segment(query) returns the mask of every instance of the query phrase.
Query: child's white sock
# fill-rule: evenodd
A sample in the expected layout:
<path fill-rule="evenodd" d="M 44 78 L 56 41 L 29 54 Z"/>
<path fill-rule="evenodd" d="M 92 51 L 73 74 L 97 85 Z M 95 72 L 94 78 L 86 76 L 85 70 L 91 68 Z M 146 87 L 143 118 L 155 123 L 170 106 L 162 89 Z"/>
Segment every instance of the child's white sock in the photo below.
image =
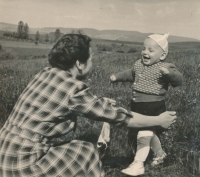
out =
<path fill-rule="evenodd" d="M 154 133 L 151 131 L 146 130 L 144 131 L 139 131 L 137 137 L 137 151 L 135 157 L 135 161 L 137 161 L 144 162 L 146 159 L 149 153 L 150 149 L 150 144 L 151 138 L 152 138 Z"/>
<path fill-rule="evenodd" d="M 156 134 L 154 134 L 151 140 L 150 144 L 151 148 L 154 153 L 155 157 L 161 157 L 164 153 L 164 152 L 161 145 L 160 141 Z"/>

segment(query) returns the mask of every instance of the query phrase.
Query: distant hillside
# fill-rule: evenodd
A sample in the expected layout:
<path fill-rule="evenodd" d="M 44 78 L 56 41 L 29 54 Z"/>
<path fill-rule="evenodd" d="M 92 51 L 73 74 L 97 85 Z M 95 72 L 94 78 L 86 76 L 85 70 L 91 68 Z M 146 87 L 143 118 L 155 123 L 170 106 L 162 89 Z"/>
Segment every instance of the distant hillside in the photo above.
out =
<path fill-rule="evenodd" d="M 99 30 L 88 28 L 80 28 L 82 29 L 74 28 L 70 28 L 56 27 L 58 28 L 50 27 L 45 27 L 43 28 L 30 28 L 30 33 L 35 34 L 38 30 L 41 34 L 46 33 L 56 32 L 54 31 L 59 28 L 61 32 L 62 33 L 67 34 L 65 33 L 70 33 L 73 31 L 81 30 L 85 34 L 89 35 L 90 37 L 100 39 L 115 40 L 122 41 L 139 42 L 143 42 L 146 37 L 150 34 L 153 34 L 151 33 L 141 33 L 136 31 L 132 31 L 112 30 Z M 192 38 L 183 37 L 170 35 L 169 40 L 169 42 L 195 42 L 199 41 L 199 40 Z M 17 31 L 17 25 L 13 24 L 4 23 L 0 22 L 0 30 L 5 31 Z"/>
<path fill-rule="evenodd" d="M 12 32 L 17 30 L 17 25 L 13 24 L 11 24 L 0 22 L 0 30 L 5 31 L 11 31 Z"/>

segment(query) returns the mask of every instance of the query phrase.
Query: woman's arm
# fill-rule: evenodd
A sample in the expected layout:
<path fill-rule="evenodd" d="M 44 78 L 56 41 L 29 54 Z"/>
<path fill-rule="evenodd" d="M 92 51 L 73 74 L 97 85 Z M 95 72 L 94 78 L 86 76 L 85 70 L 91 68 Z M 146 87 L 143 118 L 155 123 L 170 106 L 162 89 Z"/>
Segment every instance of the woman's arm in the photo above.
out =
<path fill-rule="evenodd" d="M 145 127 L 160 126 L 164 128 L 168 128 L 172 123 L 174 123 L 177 117 L 176 116 L 176 112 L 172 111 L 168 111 L 163 113 L 158 116 L 147 116 L 143 115 L 133 112 L 132 111 L 133 117 L 133 119 L 130 119 L 128 126 L 128 127 L 137 128 Z"/>
<path fill-rule="evenodd" d="M 113 124 L 123 124 L 128 125 L 128 127 L 138 128 L 141 127 L 161 126 L 164 127 L 164 128 L 170 126 L 172 122 L 176 119 L 176 116 L 169 112 L 164 113 L 159 116 L 156 117 L 146 116 L 128 111 L 126 109 L 119 107 L 113 106 L 109 99 L 107 98 L 101 97 L 103 98 L 98 98 L 90 92 L 90 89 L 84 84 L 80 84 L 76 89 L 74 93 L 70 98 L 68 102 L 69 109 L 74 113 L 81 116 L 94 120 L 107 122 Z"/>
<path fill-rule="evenodd" d="M 103 97 L 99 98 L 91 93 L 89 88 L 84 84 L 82 84 L 77 87 L 75 91 L 70 97 L 70 98 L 68 102 L 68 106 L 71 112 L 76 113 L 74 114 L 78 115 L 91 119 L 99 121 L 107 122 L 113 124 L 128 124 L 129 121 L 132 117 L 132 113 L 121 107 L 117 107 L 113 105 L 113 101 L 110 101 L 110 99 Z"/>

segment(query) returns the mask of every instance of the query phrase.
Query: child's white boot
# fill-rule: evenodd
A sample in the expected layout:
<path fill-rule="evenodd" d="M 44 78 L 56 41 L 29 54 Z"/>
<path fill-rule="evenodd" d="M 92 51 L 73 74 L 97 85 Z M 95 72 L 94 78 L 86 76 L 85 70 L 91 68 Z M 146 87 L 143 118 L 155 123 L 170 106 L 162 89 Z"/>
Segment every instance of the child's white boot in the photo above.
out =
<path fill-rule="evenodd" d="M 162 156 L 154 158 L 153 159 L 152 164 L 151 162 L 151 166 L 156 166 L 162 163 L 163 163 L 164 159 L 165 157 L 166 159 L 166 155 L 167 156 L 165 152 L 164 152 Z"/>
<path fill-rule="evenodd" d="M 144 163 L 139 161 L 135 161 L 129 165 L 128 168 L 122 170 L 121 172 L 127 175 L 134 176 L 136 176 L 141 175 L 145 173 L 144 164 Z"/>

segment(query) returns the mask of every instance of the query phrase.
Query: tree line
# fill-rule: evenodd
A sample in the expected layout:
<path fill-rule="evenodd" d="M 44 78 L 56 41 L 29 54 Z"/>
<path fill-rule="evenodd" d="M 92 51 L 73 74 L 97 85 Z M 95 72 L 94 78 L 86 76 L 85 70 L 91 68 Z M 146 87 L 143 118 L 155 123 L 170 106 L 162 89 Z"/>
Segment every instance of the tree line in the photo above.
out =
<path fill-rule="evenodd" d="M 51 42 L 56 42 L 61 36 L 61 34 L 60 29 L 56 29 L 54 36 L 54 39 L 51 38 L 48 33 L 46 34 L 45 35 L 44 40 L 46 43 Z M 40 31 L 37 31 L 35 37 L 35 42 L 39 42 L 41 37 L 40 33 L 38 32 Z"/>
<path fill-rule="evenodd" d="M 44 39 L 42 39 L 41 38 L 40 32 L 38 30 L 34 36 L 34 40 L 33 38 L 30 38 L 29 29 L 28 23 L 24 23 L 23 21 L 19 21 L 17 29 L 17 31 L 11 32 L 7 31 L 2 35 L 5 37 L 10 37 L 18 39 L 31 40 L 37 42 L 35 43 L 39 43 L 41 39 L 42 40 L 44 40 L 43 41 L 48 43 L 49 42 L 56 42 L 61 36 L 61 34 L 60 29 L 56 29 L 53 40 L 48 33 L 46 35 L 45 33 Z"/>
<path fill-rule="evenodd" d="M 18 24 L 17 31 L 11 32 L 6 31 L 3 35 L 6 37 L 10 37 L 22 39 L 29 39 L 29 28 L 28 24 L 23 22 L 24 21 L 20 21 Z"/>

